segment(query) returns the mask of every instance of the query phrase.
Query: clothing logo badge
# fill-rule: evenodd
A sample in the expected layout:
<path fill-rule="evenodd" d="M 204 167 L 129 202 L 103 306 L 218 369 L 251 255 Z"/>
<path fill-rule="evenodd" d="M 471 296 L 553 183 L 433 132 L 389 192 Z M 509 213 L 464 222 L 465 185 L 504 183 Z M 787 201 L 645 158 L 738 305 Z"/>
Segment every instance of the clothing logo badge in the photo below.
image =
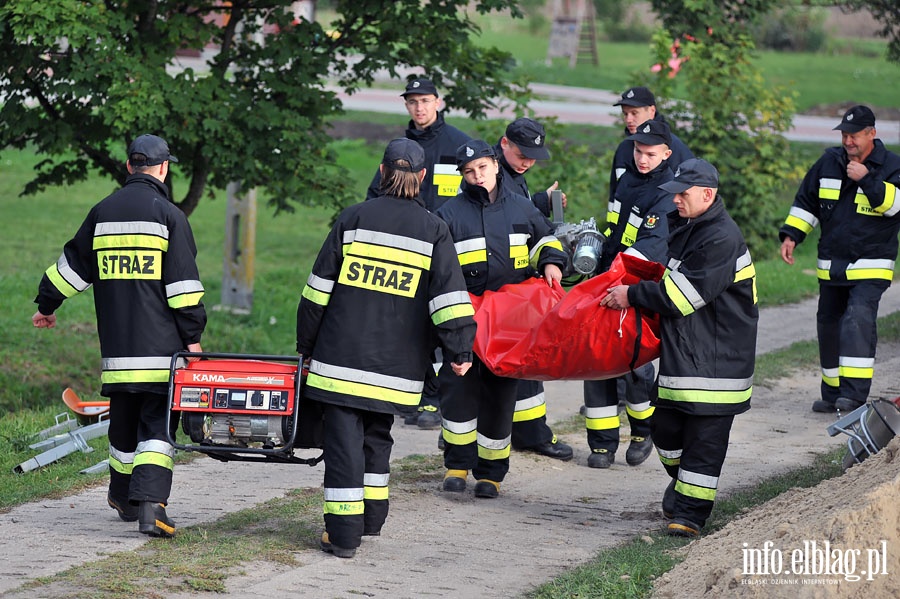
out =
<path fill-rule="evenodd" d="M 421 83 L 419 81 L 415 81 L 412 86 L 413 88 L 417 88 L 420 87 Z"/>
<path fill-rule="evenodd" d="M 641 131 L 644 133 L 650 133 L 650 128 L 649 124 L 645 126 L 645 128 Z"/>
<path fill-rule="evenodd" d="M 681 171 L 680 166 L 679 166 L 674 174 L 675 178 L 679 177 L 681 175 Z"/>
<path fill-rule="evenodd" d="M 474 150 L 470 147 L 467 146 L 466 149 L 466 156 L 469 157 L 470 157 L 474 155 Z"/>
<path fill-rule="evenodd" d="M 631 91 L 630 89 L 626 95 L 627 98 L 633 98 L 635 94 L 633 88 Z"/>
<path fill-rule="evenodd" d="M 846 116 L 846 121 L 848 121 L 848 122 L 853 120 L 853 114 L 851 113 Z"/>
<path fill-rule="evenodd" d="M 538 135 L 534 140 L 534 142 L 536 146 L 540 146 L 542 144 L 542 140 L 540 135 Z"/>
<path fill-rule="evenodd" d="M 647 229 L 651 229 L 655 227 L 659 221 L 659 217 L 655 214 L 651 214 L 646 217 L 645 222 L 645 226 Z"/>

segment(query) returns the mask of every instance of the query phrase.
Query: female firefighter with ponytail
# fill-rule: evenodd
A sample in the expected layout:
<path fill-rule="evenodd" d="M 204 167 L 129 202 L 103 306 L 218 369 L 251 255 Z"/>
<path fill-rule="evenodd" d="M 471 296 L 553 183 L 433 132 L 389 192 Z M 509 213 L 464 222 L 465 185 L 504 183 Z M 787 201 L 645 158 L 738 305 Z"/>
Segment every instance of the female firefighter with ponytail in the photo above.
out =
<path fill-rule="evenodd" d="M 419 404 L 434 338 L 438 340 L 456 375 L 463 376 L 471 365 L 475 330 L 474 313 L 447 224 L 426 210 L 418 192 L 425 173 L 423 148 L 413 141 L 401 137 L 390 142 L 381 161 L 381 196 L 344 209 L 324 242 L 302 293 L 297 316 L 297 352 L 310 358 L 305 397 L 322 403 L 324 412 L 324 530 L 320 548 L 339 557 L 353 557 L 364 535 L 379 535 L 388 513 L 388 479 L 392 441 L 390 430 L 395 416 Z"/>

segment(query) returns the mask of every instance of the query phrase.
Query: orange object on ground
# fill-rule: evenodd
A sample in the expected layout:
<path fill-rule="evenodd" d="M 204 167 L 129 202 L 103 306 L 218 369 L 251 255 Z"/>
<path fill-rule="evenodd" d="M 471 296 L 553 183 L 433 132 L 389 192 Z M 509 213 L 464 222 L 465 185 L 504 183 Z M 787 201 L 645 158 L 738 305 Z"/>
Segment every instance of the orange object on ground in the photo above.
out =
<path fill-rule="evenodd" d="M 94 418 L 109 412 L 109 400 L 99 401 L 82 401 L 74 390 L 67 387 L 62 393 L 62 398 L 67 407 L 78 415 L 89 418 Z"/>

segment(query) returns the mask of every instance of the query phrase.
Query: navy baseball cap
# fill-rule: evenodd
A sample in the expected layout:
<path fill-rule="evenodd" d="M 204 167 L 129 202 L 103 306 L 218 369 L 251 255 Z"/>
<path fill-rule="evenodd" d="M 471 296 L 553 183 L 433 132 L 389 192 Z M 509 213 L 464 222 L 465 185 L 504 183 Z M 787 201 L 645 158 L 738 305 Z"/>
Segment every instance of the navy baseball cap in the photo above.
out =
<path fill-rule="evenodd" d="M 626 138 L 647 145 L 671 145 L 671 133 L 668 125 L 664 122 L 651 119 L 641 124 L 636 128 L 635 133 Z"/>
<path fill-rule="evenodd" d="M 658 188 L 670 193 L 676 194 L 681 193 L 690 188 L 696 186 L 714 188 L 718 188 L 719 182 L 717 169 L 710 163 L 701 159 L 693 158 L 684 161 L 677 167 L 674 180 L 658 186 Z"/>
<path fill-rule="evenodd" d="M 431 80 L 423 77 L 419 77 L 411 80 L 407 84 L 405 90 L 401 95 L 403 97 L 413 94 L 431 95 L 438 96 L 437 88 Z"/>
<path fill-rule="evenodd" d="M 456 154 L 457 168 L 461 172 L 463 167 L 468 163 L 479 158 L 486 157 L 496 158 L 496 154 L 492 146 L 483 140 L 476 139 L 468 141 L 457 149 Z"/>
<path fill-rule="evenodd" d="M 868 107 L 864 105 L 856 105 L 845 112 L 840 124 L 833 128 L 833 130 L 839 130 L 843 132 L 856 133 L 866 128 L 875 126 L 875 116 L 872 110 Z"/>
<path fill-rule="evenodd" d="M 646 87 L 642 86 L 636 86 L 628 89 L 621 95 L 621 99 L 613 106 L 632 106 L 637 107 L 652 106 L 656 105 L 654 94 Z"/>
<path fill-rule="evenodd" d="M 157 136 L 149 134 L 144 134 L 133 140 L 128 149 L 128 158 L 132 166 L 152 166 L 168 161 L 177 163 L 178 159 L 174 156 L 170 154 L 167 142 L 163 139 Z M 131 158 L 135 155 L 142 155 L 146 157 L 145 159 L 137 160 Z"/>
<path fill-rule="evenodd" d="M 545 131 L 543 125 L 525 116 L 514 121 L 507 126 L 505 136 L 508 140 L 516 145 L 524 156 L 530 159 L 539 160 L 546 160 L 550 158 L 550 152 L 544 147 L 545 139 Z"/>
<path fill-rule="evenodd" d="M 385 150 L 382 161 L 382 164 L 394 170 L 410 172 L 420 172 L 425 166 L 425 156 L 424 149 L 415 141 L 405 138 L 396 138 L 389 143 Z"/>

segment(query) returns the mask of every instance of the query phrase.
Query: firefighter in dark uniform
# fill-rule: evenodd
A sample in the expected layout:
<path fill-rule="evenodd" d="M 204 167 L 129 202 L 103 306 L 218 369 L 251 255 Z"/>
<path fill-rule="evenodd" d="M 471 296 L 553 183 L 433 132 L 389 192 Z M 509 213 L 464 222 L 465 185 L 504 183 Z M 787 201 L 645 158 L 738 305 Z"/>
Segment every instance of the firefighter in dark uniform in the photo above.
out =
<path fill-rule="evenodd" d="M 633 144 L 632 158 L 626 171 L 618 181 L 616 191 L 608 206 L 606 238 L 598 272 L 606 272 L 617 254 L 621 252 L 646 260 L 665 263 L 669 230 L 666 215 L 675 209 L 671 194 L 658 187 L 672 180 L 673 175 L 669 165 L 671 135 L 668 125 L 661 121 L 651 119 L 639 125 L 628 139 Z M 634 467 L 644 462 L 653 450 L 650 429 L 650 420 L 654 410 L 651 404 L 656 376 L 655 360 L 624 376 L 605 380 L 584 381 L 585 420 L 588 442 L 592 452 L 588 458 L 588 466 L 595 468 L 609 468 L 614 462 L 619 440 L 618 385 L 624 385 L 627 417 L 629 422 L 631 439 L 626 454 L 626 463 Z"/>
<path fill-rule="evenodd" d="M 615 310 L 633 306 L 659 313 L 661 322 L 661 345 L 657 394 L 652 422 L 652 435 L 661 461 L 672 479 L 663 496 L 663 515 L 670 519 L 666 533 L 676 536 L 697 537 L 712 509 L 734 417 L 750 408 L 755 360 L 758 314 L 755 269 L 743 236 L 717 196 L 718 172 L 709 162 L 692 158 L 677 167 L 674 180 L 662 185 L 664 190 L 673 194 L 677 212 L 669 213 L 668 272 L 661 282 L 643 281 L 635 285 L 612 287 L 600 303 Z"/>
<path fill-rule="evenodd" d="M 549 217 L 551 213 L 549 194 L 560 186 L 557 180 L 546 190 L 531 194 L 525 177 L 526 172 L 539 160 L 546 160 L 551 157 L 545 146 L 545 130 L 541 124 L 527 117 L 522 117 L 509 124 L 504 135 L 494 147 L 502 169 L 501 183 L 511 193 L 522 195 L 531 200 L 544 215 Z M 512 430 L 512 448 L 519 450 L 526 450 L 564 461 L 570 460 L 575 455 L 570 445 L 560 441 L 546 422 L 546 407 L 543 382 L 530 380 L 519 380 Z"/>
<path fill-rule="evenodd" d="M 625 133 L 626 137 L 634 134 L 638 126 L 650 119 L 666 123 L 664 116 L 658 112 L 654 95 L 647 87 L 635 86 L 623 92 L 620 99 L 614 106 L 620 106 L 625 124 Z M 633 143 L 626 138 L 617 146 L 614 156 L 610 174 L 609 189 L 609 200 L 612 201 L 617 185 L 618 179 L 625 173 L 632 161 Z M 670 148 L 672 152 L 668 163 L 674 167 L 693 156 L 691 151 L 680 138 L 670 132 L 671 138 Z"/>
<path fill-rule="evenodd" d="M 425 155 L 418 143 L 401 137 L 387 145 L 381 166 L 382 196 L 344 209 L 322 246 L 302 294 L 297 315 L 297 351 L 310 358 L 309 373 L 304 389 L 305 397 L 324 404 L 324 531 L 320 547 L 340 557 L 353 557 L 363 535 L 379 535 L 388 513 L 389 462 L 392 445 L 391 424 L 402 408 L 418 406 L 427 370 L 432 367 L 427 355 L 435 336 L 444 350 L 450 377 L 464 374 L 471 365 L 475 329 L 474 314 L 447 224 L 426 210 L 418 190 L 425 175 Z"/>
<path fill-rule="evenodd" d="M 526 197 L 510 193 L 502 184 L 499 164 L 493 148 L 482 140 L 471 140 L 457 150 L 457 163 L 464 180 L 460 194 L 442 206 L 436 213 L 449 225 L 469 292 L 477 295 L 496 290 L 506 284 L 523 282 L 536 270 L 550 283 L 561 279 L 566 256 L 558 239 L 552 235 L 552 225 Z M 498 497 L 500 485 L 509 469 L 512 421 L 518 380 L 496 376 L 475 356 L 472 369 L 462 379 L 447 377 L 448 365 L 445 360 L 441 374 L 445 475 L 443 490 L 453 492 L 464 492 L 469 469 L 477 481 L 474 489 L 475 497 Z"/>
<path fill-rule="evenodd" d="M 418 77 L 409 81 L 401 95 L 410 118 L 404 137 L 417 142 L 424 149 L 426 174 L 421 186 L 420 194 L 428 210 L 433 212 L 447 200 L 456 196 L 462 179 L 456 168 L 455 157 L 456 149 L 471 137 L 445 122 L 437 89 L 432 80 L 422 77 Z M 440 400 L 438 382 L 433 369 L 428 372 L 425 391 L 420 405 L 405 414 L 405 424 L 415 424 L 424 429 L 440 429 L 441 421 L 439 408 Z M 381 172 L 377 170 L 367 192 L 367 200 L 381 195 L 380 182 Z M 441 355 L 439 350 L 432 361 L 436 363 L 440 362 Z"/>
<path fill-rule="evenodd" d="M 900 156 L 887 150 L 881 140 L 876 138 L 875 115 L 867 106 L 858 105 L 848 109 L 835 130 L 841 131 L 842 147 L 828 148 L 806 175 L 800 186 L 788 216 L 779 233 L 782 259 L 789 264 L 794 264 L 793 250 L 818 224 L 822 225 L 818 246 L 817 272 L 820 292 L 817 315 L 818 341 L 822 376 L 821 398 L 813 403 L 812 410 L 817 412 L 852 411 L 867 401 L 874 372 L 877 337 L 876 326 L 878 307 L 882 294 L 891 284 L 898 251 L 898 231 L 900 227 Z"/>
<path fill-rule="evenodd" d="M 58 261 L 48 268 L 41 281 L 37 298 L 38 310 L 32 318 L 35 327 L 52 328 L 56 323 L 55 310 L 67 299 L 92 287 L 102 356 L 101 394 L 110 398 L 108 503 L 124 521 L 139 521 L 139 532 L 159 537 L 172 537 L 176 530 L 165 509 L 171 489 L 175 448 L 169 443 L 166 429 L 168 384 L 172 354 L 181 351 L 201 352 L 200 339 L 206 324 L 206 313 L 201 301 L 204 291 L 195 261 L 196 247 L 186 216 L 170 200 L 165 181 L 170 162 L 177 162 L 163 139 L 153 135 L 141 135 L 130 144 L 126 166 L 129 174 L 123 187 L 93 207 L 72 240 L 66 244 Z M 171 422 L 174 431 L 178 421 L 176 416 Z"/>

